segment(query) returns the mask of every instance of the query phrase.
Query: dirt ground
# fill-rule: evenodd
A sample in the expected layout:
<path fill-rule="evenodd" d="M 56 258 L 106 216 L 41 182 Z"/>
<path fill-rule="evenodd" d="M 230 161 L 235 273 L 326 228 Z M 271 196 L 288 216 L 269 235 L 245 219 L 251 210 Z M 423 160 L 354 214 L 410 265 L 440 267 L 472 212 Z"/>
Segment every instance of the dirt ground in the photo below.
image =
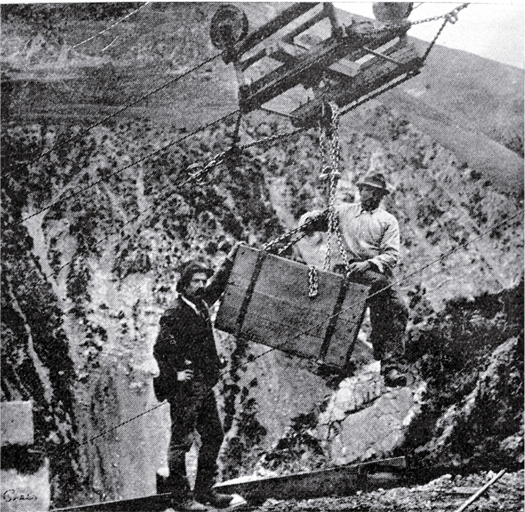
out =
<path fill-rule="evenodd" d="M 455 512 L 474 493 L 495 476 L 491 471 L 467 476 L 457 476 L 445 475 L 424 485 L 394 488 L 387 490 L 380 489 L 369 493 L 357 492 L 354 496 L 310 499 L 302 501 L 282 501 L 270 499 L 257 509 L 258 512 L 318 512 L 417 512 L 429 510 L 435 512 Z M 516 512 L 524 510 L 524 470 L 512 473 L 506 473 L 478 499 L 465 509 L 469 512 L 490 512 L 495 511 Z"/>

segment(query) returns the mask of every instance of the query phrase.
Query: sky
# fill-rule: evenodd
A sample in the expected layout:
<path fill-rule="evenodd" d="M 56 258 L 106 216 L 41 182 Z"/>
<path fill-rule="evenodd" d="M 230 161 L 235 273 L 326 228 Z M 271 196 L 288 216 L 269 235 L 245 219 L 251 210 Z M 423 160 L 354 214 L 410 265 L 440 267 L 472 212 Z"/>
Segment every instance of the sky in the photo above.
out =
<path fill-rule="evenodd" d="M 521 0 L 504 1 L 488 3 L 473 2 L 458 14 L 458 21 L 454 24 L 447 24 L 437 43 L 451 48 L 463 50 L 474 54 L 523 69 L 524 61 L 525 3 Z M 410 15 L 409 19 L 414 21 L 446 13 L 463 2 L 449 3 L 425 2 L 414 2 L 415 8 Z M 412 27 L 408 34 L 426 41 L 431 41 L 443 21 L 435 21 Z M 372 3 L 352 2 L 333 3 L 338 8 L 360 15 L 373 18 Z"/>

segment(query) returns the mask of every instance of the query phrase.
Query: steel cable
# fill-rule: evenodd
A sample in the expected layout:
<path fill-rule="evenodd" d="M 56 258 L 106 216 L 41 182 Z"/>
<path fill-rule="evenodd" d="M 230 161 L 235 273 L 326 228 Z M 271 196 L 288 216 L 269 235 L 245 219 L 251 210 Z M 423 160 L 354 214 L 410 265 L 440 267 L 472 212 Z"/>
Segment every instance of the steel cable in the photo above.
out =
<path fill-rule="evenodd" d="M 125 20 L 138 12 L 153 2 L 148 1 L 135 10 L 128 14 L 124 16 L 108 27 L 94 35 L 72 46 L 72 50 L 92 40 L 110 30 Z"/>
<path fill-rule="evenodd" d="M 213 125 L 223 121 L 239 111 L 234 111 L 198 129 L 182 138 L 176 140 L 164 146 L 160 149 L 148 155 L 142 159 L 131 164 L 118 171 L 121 171 L 132 166 L 165 150 L 169 147 L 179 142 L 184 139 L 189 137 Z M 154 203 L 140 211 L 122 225 L 121 229 L 138 219 L 142 215 L 153 207 L 159 204 Z M 186 185 L 199 178 L 203 170 L 210 170 L 206 168 L 198 171 L 180 184 L 181 187 Z M 53 276 L 58 276 L 58 273 L 73 262 L 75 258 L 73 258 L 58 268 L 53 274 Z M 114 234 L 109 234 L 95 242 L 94 247 L 96 247 L 103 242 L 108 240 Z M 36 213 L 23 220 L 26 220 L 39 213 Z M 47 278 L 52 277 L 46 275 Z M 99 182 L 103 180 L 98 180 Z"/>
<path fill-rule="evenodd" d="M 225 120 L 229 117 L 239 112 L 238 110 L 229 113 L 217 119 L 199 127 L 188 134 L 166 144 L 160 148 L 134 161 L 79 189 L 64 197 L 54 201 L 42 208 L 18 221 L 18 223 L 22 223 L 81 193 L 109 178 L 122 172 L 161 153 L 170 147 L 189 138 L 194 135 L 208 128 Z M 60 192 L 63 193 L 64 189 Z"/>
<path fill-rule="evenodd" d="M 168 81 L 156 88 L 134 100 L 130 101 L 124 106 L 100 120 L 90 125 L 72 137 L 55 145 L 42 153 L 36 158 L 34 160 L 19 162 L 18 167 L 12 170 L 3 176 L 3 178 L 7 178 L 13 174 L 17 168 L 20 168 L 24 165 L 33 165 L 35 164 L 58 149 L 82 137 L 88 133 L 94 128 L 103 124 L 135 105 L 173 84 L 204 66 L 208 64 L 222 55 L 222 52 L 209 58 L 190 69 Z"/>
<path fill-rule="evenodd" d="M 443 261 L 457 252 L 462 248 L 466 247 L 498 228 L 517 217 L 523 214 L 523 208 L 519 212 L 486 230 L 474 238 L 466 242 L 461 244 L 436 259 L 409 273 L 372 294 L 365 299 L 361 299 L 353 303 L 349 306 L 332 315 L 328 316 L 322 321 L 298 333 L 276 347 L 272 347 L 266 351 L 237 366 L 237 369 L 245 368 L 258 359 L 273 351 L 281 348 L 295 339 L 305 335 L 312 331 L 321 327 L 327 322 L 343 313 L 352 309 L 356 306 L 364 303 L 371 298 L 381 293 L 432 266 Z M 92 439 L 96 439 L 104 436 L 118 428 L 156 409 L 169 402 L 162 402 L 154 407 L 124 421 L 123 423 L 117 425 L 80 444 L 82 445 L 90 443 Z M 227 372 L 223 372 L 220 376 L 225 376 Z"/>

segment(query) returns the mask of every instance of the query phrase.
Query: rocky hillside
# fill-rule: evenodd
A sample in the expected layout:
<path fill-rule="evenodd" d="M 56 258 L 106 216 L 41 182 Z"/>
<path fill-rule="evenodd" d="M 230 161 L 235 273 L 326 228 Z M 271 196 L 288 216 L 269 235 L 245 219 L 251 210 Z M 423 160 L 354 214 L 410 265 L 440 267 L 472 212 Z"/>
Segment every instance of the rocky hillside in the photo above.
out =
<path fill-rule="evenodd" d="M 154 400 L 150 382 L 157 369 L 151 354 L 160 316 L 174 291 L 179 263 L 195 256 L 217 265 L 237 240 L 257 247 L 295 225 L 301 213 L 325 203 L 325 192 L 317 177 L 321 166 L 317 135 L 314 130 L 243 151 L 237 161 L 217 166 L 197 184 L 186 185 L 188 164 L 208 160 L 229 147 L 234 118 L 185 139 L 192 129 L 235 108 L 232 70 L 217 62 L 86 132 L 89 124 L 213 54 L 206 31 L 214 4 L 156 4 L 146 7 L 98 38 L 74 47 L 140 6 L 133 4 L 2 5 L 2 245 L 2 400 L 35 399 L 39 445 L 52 460 L 54 504 L 78 503 L 153 493 L 156 469 L 164 463 L 168 429 L 168 411 Z M 404 449 L 435 465 L 479 463 L 481 448 L 508 454 L 505 463 L 519 464 L 520 445 L 515 445 L 523 377 L 519 356 L 523 325 L 514 308 L 522 307 L 523 230 L 520 197 L 491 187 L 481 173 L 458 162 L 454 155 L 398 113 L 375 101 L 344 117 L 340 133 L 345 171 L 338 192 L 338 201 L 355 195 L 354 182 L 373 165 L 379 165 L 396 188 L 386 204 L 400 219 L 403 241 L 402 288 L 412 303 L 411 333 L 413 361 L 430 385 L 430 397 Z M 221 461 L 225 478 L 251 473 L 264 455 L 275 448 L 274 465 L 279 467 L 278 443 L 291 425 L 303 443 L 302 426 L 313 427 L 333 390 L 302 361 L 254 344 L 240 344 L 218 332 L 219 350 L 228 360 L 219 389 L 228 439 Z M 442 66 L 425 100 L 436 107 L 450 88 L 456 96 L 471 94 L 481 82 L 491 109 L 469 113 L 470 123 L 485 125 L 485 133 L 517 154 L 523 154 L 522 86 L 508 78 L 503 88 L 472 79 L 476 66 L 469 66 L 469 78 L 450 81 L 454 69 Z M 292 129 L 288 121 L 257 112 L 246 117 L 241 126 L 242 144 Z M 288 255 L 310 263 L 322 261 L 325 239 L 312 237 Z M 247 4 L 247 13 L 253 25 L 271 17 L 278 7 L 265 4 Z M 477 426 L 461 453 L 457 448 L 466 431 L 458 416 Z M 472 345 L 477 352 L 472 361 L 457 358 L 458 347 Z M 506 418 L 489 432 L 482 410 Z M 332 463 L 321 450 L 309 464 Z M 516 70 L 501 65 L 501 75 L 515 77 Z M 454 53 L 462 66 L 472 56 Z M 447 104 L 452 117 L 460 106 Z"/>

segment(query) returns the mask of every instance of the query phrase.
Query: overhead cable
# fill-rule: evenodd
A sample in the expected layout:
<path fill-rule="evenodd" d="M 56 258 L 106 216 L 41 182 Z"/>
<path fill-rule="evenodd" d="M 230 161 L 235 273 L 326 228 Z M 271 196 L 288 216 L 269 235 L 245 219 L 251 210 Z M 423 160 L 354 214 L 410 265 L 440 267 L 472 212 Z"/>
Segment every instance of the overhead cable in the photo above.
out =
<path fill-rule="evenodd" d="M 118 174 L 134 166 L 151 158 L 156 155 L 161 153 L 170 147 L 214 125 L 223 121 L 238 112 L 238 110 L 229 113 L 222 117 L 204 125 L 181 137 L 164 145 L 160 148 L 138 159 L 123 167 L 118 169 L 95 181 L 90 183 L 84 187 L 78 189 L 63 198 L 57 200 L 53 200 L 51 203 L 35 212 L 20 220 L 19 223 L 22 223 L 48 210 L 81 193 L 98 184 L 108 178 Z M 60 196 L 62 192 L 57 195 Z"/>
<path fill-rule="evenodd" d="M 42 153 L 36 158 L 33 160 L 20 162 L 18 167 L 21 167 L 23 164 L 28 165 L 32 165 L 38 162 L 59 148 L 79 139 L 88 133 L 94 128 L 101 125 L 106 122 L 153 95 L 185 77 L 200 68 L 208 64 L 222 55 L 222 52 L 209 58 L 186 71 L 136 99 L 131 101 L 124 106 L 100 120 L 90 125 L 70 138 L 55 145 Z M 15 173 L 16 168 L 3 175 L 4 179 Z"/>
<path fill-rule="evenodd" d="M 72 49 L 74 49 L 89 42 L 99 36 L 107 32 L 125 20 L 138 12 L 148 5 L 152 3 L 151 1 L 148 1 L 135 10 L 121 18 L 111 25 L 105 29 L 90 37 L 81 42 L 78 43 L 72 46 Z"/>
<path fill-rule="evenodd" d="M 471 240 L 461 244 L 437 258 L 410 273 L 406 274 L 398 280 L 393 282 L 374 293 L 369 295 L 366 299 L 360 299 L 349 306 L 332 315 L 324 317 L 325 319 L 312 326 L 298 333 L 276 347 L 272 347 L 266 351 L 238 366 L 237 368 L 244 368 L 258 359 L 277 349 L 284 347 L 284 345 L 297 338 L 306 335 L 312 331 L 321 327 L 327 322 L 345 312 L 352 309 L 356 306 L 366 302 L 370 298 L 379 294 L 432 266 L 443 261 L 457 252 L 462 248 L 464 248 L 502 226 L 506 223 L 523 214 L 523 208 L 514 215 L 493 226 Z M 168 402 L 162 402 L 154 407 L 126 420 L 125 422 L 118 424 L 112 427 L 92 438 L 81 444 L 87 444 L 93 440 L 104 436 L 118 428 L 158 408 Z M 227 372 L 222 372 L 222 377 Z"/>

